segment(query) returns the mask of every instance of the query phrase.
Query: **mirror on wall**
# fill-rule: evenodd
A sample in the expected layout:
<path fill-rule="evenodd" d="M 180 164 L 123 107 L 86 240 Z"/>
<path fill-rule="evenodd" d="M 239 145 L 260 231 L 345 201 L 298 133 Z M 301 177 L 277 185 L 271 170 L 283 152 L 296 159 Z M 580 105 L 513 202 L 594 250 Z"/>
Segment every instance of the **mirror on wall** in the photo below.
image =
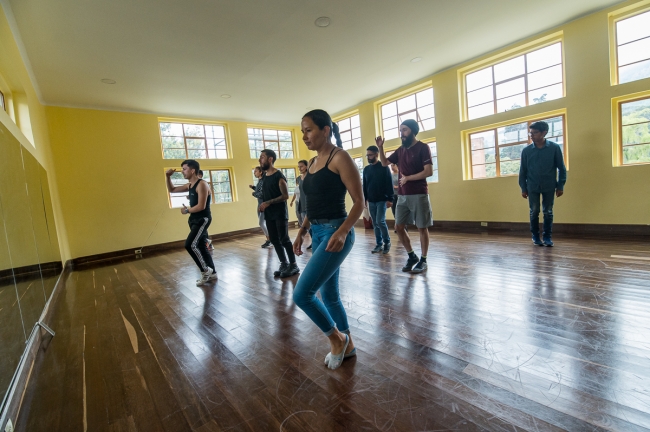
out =
<path fill-rule="evenodd" d="M 59 277 L 62 266 L 54 220 L 47 173 L 37 160 L 11 133 L 4 125 L 0 124 L 0 198 L 0 341 L 0 397 L 4 399 L 29 337 L 39 319 Z"/>
<path fill-rule="evenodd" d="M 0 347 L 0 399 L 4 399 L 13 375 L 25 346 L 26 337 L 21 316 L 16 286 L 6 237 L 4 217 L 4 204 L 0 194 L 0 338 L 1 342 Z"/>

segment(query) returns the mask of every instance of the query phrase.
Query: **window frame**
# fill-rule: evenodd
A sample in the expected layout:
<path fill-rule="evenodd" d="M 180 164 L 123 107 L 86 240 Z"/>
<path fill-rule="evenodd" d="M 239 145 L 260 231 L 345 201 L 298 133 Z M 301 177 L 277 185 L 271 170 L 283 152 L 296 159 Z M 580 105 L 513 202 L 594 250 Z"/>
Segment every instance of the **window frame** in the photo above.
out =
<path fill-rule="evenodd" d="M 216 202 L 212 199 L 210 205 L 223 204 L 233 204 L 236 200 L 236 196 L 234 184 L 233 173 L 233 169 L 229 167 L 213 167 L 202 169 L 204 173 L 204 180 L 208 182 L 213 195 L 217 194 L 214 190 L 214 186 L 211 175 L 212 171 L 227 171 L 229 176 L 230 189 L 231 201 L 221 202 Z M 172 203 L 172 192 L 167 191 L 168 203 L 170 209 L 177 209 L 183 207 L 181 206 L 174 207 Z M 209 180 L 205 178 L 205 172 L 209 173 Z M 186 195 L 188 192 L 181 193 L 177 192 L 175 193 Z M 169 168 L 165 168 L 165 172 L 166 170 Z"/>
<path fill-rule="evenodd" d="M 471 121 L 475 121 L 514 110 L 505 111 L 500 113 L 496 111 L 496 94 L 493 92 L 493 102 L 495 107 L 495 113 L 469 120 L 469 111 L 467 93 L 466 77 L 470 74 L 496 65 L 550 46 L 560 42 L 561 46 L 562 84 L 563 95 L 562 98 L 566 98 L 566 73 L 565 44 L 563 31 L 558 31 L 536 39 L 529 42 L 517 45 L 496 55 L 489 56 L 479 61 L 457 70 L 460 99 L 459 109 L 461 122 Z M 524 74 L 526 85 L 526 89 L 525 93 L 528 104 L 528 92 L 527 79 L 528 72 Z M 518 78 L 518 76 L 498 83 L 500 84 Z M 496 92 L 496 84 L 493 79 L 493 91 Z M 527 104 L 524 108 L 537 105 L 533 105 Z M 547 102 L 561 99 L 559 98 Z M 527 65 L 525 67 L 527 71 Z"/>
<path fill-rule="evenodd" d="M 232 150 L 230 144 L 230 138 L 227 124 L 219 122 L 213 122 L 201 120 L 164 118 L 158 118 L 158 129 L 161 147 L 162 160 L 177 160 L 190 159 L 219 161 L 232 159 Z M 183 131 L 183 140 L 185 155 L 184 159 L 176 158 L 165 158 L 165 148 L 163 145 L 163 137 L 160 125 L 162 123 L 167 123 L 180 124 Z M 224 137 L 225 149 L 227 157 L 225 158 L 209 158 L 210 153 L 207 144 L 207 140 L 209 139 L 205 133 L 205 126 L 218 126 L 223 128 L 224 132 Z M 203 139 L 205 143 L 205 151 L 208 158 L 190 158 L 188 155 L 187 139 Z M 203 126 L 205 136 L 201 137 L 186 136 L 184 125 L 199 125 Z"/>
<path fill-rule="evenodd" d="M 290 188 L 288 178 L 284 170 L 293 170 L 294 174 L 294 183 L 296 178 L 297 179 L 299 175 L 297 168 L 293 167 L 276 167 L 276 169 L 280 170 L 283 174 L 287 180 L 287 187 L 290 198 L 294 193 L 295 192 L 295 188 L 297 188 L 297 182 L 295 185 L 293 191 Z"/>
<path fill-rule="evenodd" d="M 416 105 L 415 109 L 405 112 L 400 114 L 399 109 L 397 106 L 397 102 L 408 97 L 427 90 L 431 90 L 433 95 L 432 103 L 433 111 L 433 117 L 425 119 L 426 120 L 432 119 L 434 123 L 434 127 L 431 129 L 421 129 L 421 132 L 429 132 L 435 130 L 437 125 L 436 123 L 435 106 L 435 92 L 432 84 L 422 87 L 418 86 L 414 90 L 399 94 L 399 96 L 378 102 L 377 107 L 378 118 L 379 122 L 380 136 L 385 137 L 384 120 L 382 112 L 383 107 L 394 102 L 396 103 L 396 114 L 398 126 L 398 132 L 399 130 L 400 121 L 399 117 L 414 112 L 416 115 L 418 125 L 423 125 L 419 113 L 417 103 L 417 97 L 416 100 Z M 388 139 L 399 139 L 399 132 L 397 137 Z"/>
<path fill-rule="evenodd" d="M 622 104 L 634 102 L 641 100 L 646 100 L 650 99 L 650 90 L 633 94 L 612 99 L 613 119 L 613 154 L 613 167 L 626 167 L 650 165 L 650 162 L 626 163 L 623 162 L 623 133 L 622 108 Z M 636 144 L 640 146 L 644 144 Z"/>
<path fill-rule="evenodd" d="M 272 148 L 270 149 L 276 152 L 278 160 L 289 161 L 297 160 L 297 153 L 296 139 L 294 131 L 292 128 L 285 128 L 269 125 L 263 125 L 247 124 L 247 137 L 249 153 L 253 150 L 250 146 L 251 137 L 250 136 L 249 129 L 258 129 L 262 131 L 262 142 L 264 143 L 268 142 L 264 139 L 264 130 L 275 130 L 278 136 L 278 141 L 268 141 L 269 142 L 278 142 L 278 150 Z M 280 142 L 288 142 L 286 141 L 280 141 L 279 133 L 280 131 L 289 132 L 291 136 L 291 142 L 293 157 L 291 158 L 282 158 L 282 151 L 280 147 Z M 250 159 L 254 160 L 259 158 L 259 154 L 255 157 L 251 157 Z M 264 145 L 264 149 L 268 149 L 265 144 Z M 262 150 L 253 149 L 257 152 Z"/>
<path fill-rule="evenodd" d="M 364 162 L 364 158 L 363 156 L 359 156 L 357 157 L 353 157 L 353 161 L 355 164 L 360 174 L 360 177 L 363 178 L 363 171 L 365 167 Z M 361 166 L 355 161 L 360 160 L 361 162 Z"/>
<path fill-rule="evenodd" d="M 417 93 L 430 88 L 434 90 L 434 120 L 435 118 L 435 91 L 432 80 L 429 79 L 419 84 L 394 93 L 382 99 L 376 100 L 373 104 L 375 119 L 375 136 L 384 136 L 382 115 L 381 108 L 382 106 Z M 420 132 L 427 132 L 435 130 L 436 128 L 425 131 Z"/>
<path fill-rule="evenodd" d="M 363 142 L 362 140 L 360 114 L 358 110 L 353 110 L 355 111 L 348 112 L 342 115 L 333 118 L 333 122 L 337 123 L 340 128 L 340 122 L 349 119 L 351 120 L 355 116 L 359 117 L 359 127 L 358 125 L 359 133 L 359 138 L 360 142 L 359 146 L 354 147 L 354 139 L 352 136 L 352 131 L 358 128 L 352 128 L 344 130 L 338 130 L 341 134 L 347 131 L 349 131 L 351 135 L 351 139 L 350 142 L 352 146 L 347 150 L 344 146 L 343 149 L 349 152 L 353 152 L 356 149 L 363 149 Z"/>
<path fill-rule="evenodd" d="M 231 201 L 221 202 L 212 201 L 211 204 L 227 204 L 234 203 L 236 200 L 234 183 L 233 176 L 233 170 L 228 167 L 217 167 L 215 168 L 208 168 L 203 172 L 207 171 L 212 173 L 212 171 L 224 171 L 228 172 L 230 188 Z M 212 180 L 211 173 L 210 178 L 209 182 L 210 186 L 213 196 L 217 194 L 214 190 L 214 184 Z"/>
<path fill-rule="evenodd" d="M 650 7 L 644 2 L 645 4 L 639 5 L 638 3 L 619 9 L 608 14 L 609 26 L 610 60 L 610 82 L 611 86 L 627 84 L 641 80 L 630 81 L 625 83 L 620 83 L 618 55 L 618 44 L 617 23 L 619 22 L 650 11 Z M 648 61 L 650 58 L 625 65 L 626 66 L 644 61 Z M 650 79 L 650 77 L 642 78 L 643 79 Z M 631 43 L 636 41 L 631 41 Z"/>
<path fill-rule="evenodd" d="M 501 166 L 500 168 L 499 148 L 523 144 L 523 142 L 511 143 L 499 146 L 498 144 L 497 129 L 526 122 L 529 126 L 533 122 L 556 117 L 563 117 L 563 157 L 568 172 L 569 168 L 569 161 L 568 130 L 567 109 L 562 109 L 549 112 L 542 113 L 505 121 L 494 124 L 488 125 L 467 130 L 461 132 L 463 140 L 463 168 L 464 180 L 481 180 L 502 178 L 515 177 L 517 174 L 500 175 Z M 497 174 L 493 177 L 481 177 L 475 178 L 473 174 L 471 135 L 492 131 L 495 133 L 495 163 L 497 170 Z M 530 136 L 527 141 L 530 143 Z"/>
<path fill-rule="evenodd" d="M 434 137 L 420 141 L 430 147 L 430 144 L 435 143 L 436 145 L 436 154 L 435 156 L 437 163 L 438 161 L 437 145 L 437 141 L 435 137 Z M 439 168 L 434 168 L 432 172 L 432 176 L 426 178 L 427 182 L 427 184 L 432 184 L 439 183 L 439 176 L 437 181 L 431 181 L 427 180 L 431 177 L 433 177 L 433 173 L 435 173 L 435 171 L 438 171 L 438 177 L 439 175 Z M 432 168 L 434 167 L 433 163 L 433 159 L 432 162 Z M 432 154 L 432 160 L 434 156 Z"/>

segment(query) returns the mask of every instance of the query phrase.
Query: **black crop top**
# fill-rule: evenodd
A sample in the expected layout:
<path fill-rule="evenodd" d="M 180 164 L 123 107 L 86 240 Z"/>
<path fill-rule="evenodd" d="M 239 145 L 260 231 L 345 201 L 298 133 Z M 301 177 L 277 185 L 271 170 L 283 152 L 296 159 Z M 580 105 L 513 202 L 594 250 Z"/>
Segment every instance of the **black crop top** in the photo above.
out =
<path fill-rule="evenodd" d="M 347 190 L 339 175 L 330 170 L 328 166 L 334 156 L 337 152 L 343 150 L 333 149 L 324 167 L 312 174 L 309 169 L 313 163 L 313 158 L 303 181 L 303 188 L 308 201 L 307 214 L 309 220 L 324 219 L 338 219 L 347 217 L 345 205 L 345 195 Z"/>

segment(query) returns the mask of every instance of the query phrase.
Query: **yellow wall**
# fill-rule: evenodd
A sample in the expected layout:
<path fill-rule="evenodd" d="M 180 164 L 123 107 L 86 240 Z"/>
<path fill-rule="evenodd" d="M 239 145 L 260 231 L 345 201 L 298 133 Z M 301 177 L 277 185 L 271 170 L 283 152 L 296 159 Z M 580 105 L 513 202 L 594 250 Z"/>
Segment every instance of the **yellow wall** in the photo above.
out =
<path fill-rule="evenodd" d="M 58 198 L 55 170 L 51 163 L 51 155 L 47 120 L 45 116 L 45 108 L 39 101 L 37 95 L 19 51 L 5 14 L 0 14 L 0 88 L 5 95 L 7 112 L 0 110 L 0 122 L 7 128 L 9 133 L 19 142 L 23 149 L 33 155 L 40 164 L 46 169 L 49 186 L 49 191 L 52 198 L 56 226 L 59 236 L 59 248 L 64 260 L 70 258 L 65 232 L 65 226 Z"/>
<path fill-rule="evenodd" d="M 463 181 L 461 131 L 513 119 L 563 108 L 567 109 L 568 146 L 570 167 L 564 196 L 556 200 L 554 221 L 563 223 L 618 224 L 650 224 L 650 165 L 612 167 L 611 98 L 650 89 L 650 79 L 614 86 L 610 85 L 608 25 L 608 13 L 633 2 L 629 2 L 582 18 L 523 42 L 528 42 L 559 30 L 564 32 L 564 44 L 566 97 L 552 101 L 461 123 L 459 115 L 458 69 L 477 62 L 480 58 L 434 75 L 396 90 L 394 93 L 427 81 L 433 83 L 437 129 L 420 133 L 419 138 L 435 137 L 437 142 L 439 170 L 439 182 L 428 185 L 435 220 L 456 221 L 493 221 L 524 222 L 528 220 L 528 203 L 521 197 L 517 177 L 509 177 Z M 349 151 L 354 156 L 365 155 L 365 147 L 372 145 L 375 134 L 374 102 L 391 95 L 386 94 L 349 109 L 359 108 L 364 147 Z M 511 46 L 484 56 L 491 57 L 512 48 Z M 400 145 L 397 139 L 386 143 L 387 147 Z"/>
<path fill-rule="evenodd" d="M 179 209 L 169 209 L 164 171 L 167 167 L 180 168 L 181 160 L 162 160 L 157 115 L 52 107 L 46 107 L 49 122 L 54 163 L 59 174 L 60 202 L 69 231 L 68 236 L 72 258 L 142 246 L 159 219 L 159 223 L 147 244 L 156 244 L 184 239 L 188 235 L 187 216 L 181 214 Z M 258 201 L 251 196 L 252 168 L 258 163 L 249 156 L 247 123 L 225 122 L 231 142 L 232 160 L 199 160 L 203 169 L 226 167 L 232 168 L 236 202 L 212 205 L 213 222 L 209 230 L 210 234 L 215 234 L 256 227 L 257 223 L 256 206 Z M 277 162 L 276 167 L 296 167 L 298 159 Z M 301 143 L 299 147 L 306 153 L 306 147 Z M 290 211 L 290 220 L 295 220 L 295 215 Z M 300 137 L 294 129 L 294 139 Z"/>

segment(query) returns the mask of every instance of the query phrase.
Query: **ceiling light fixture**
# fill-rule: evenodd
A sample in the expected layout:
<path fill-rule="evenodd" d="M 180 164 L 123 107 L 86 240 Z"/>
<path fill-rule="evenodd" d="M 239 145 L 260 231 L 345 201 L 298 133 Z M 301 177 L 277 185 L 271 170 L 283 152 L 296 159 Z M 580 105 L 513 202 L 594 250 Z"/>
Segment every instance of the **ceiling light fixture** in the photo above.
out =
<path fill-rule="evenodd" d="M 411 63 L 416 63 L 421 61 L 423 59 L 420 57 L 415 57 L 409 61 L 411 61 Z"/>
<path fill-rule="evenodd" d="M 221 98 L 227 99 L 231 98 L 231 95 L 227 94 L 223 94 L 222 93 Z"/>
<path fill-rule="evenodd" d="M 327 27 L 330 25 L 331 21 L 332 20 L 328 17 L 320 17 L 315 20 L 315 25 L 322 28 Z"/>
<path fill-rule="evenodd" d="M 105 84 L 110 84 L 108 85 L 116 84 L 116 81 L 112 79 L 104 78 L 105 79 L 101 79 L 101 82 Z"/>

